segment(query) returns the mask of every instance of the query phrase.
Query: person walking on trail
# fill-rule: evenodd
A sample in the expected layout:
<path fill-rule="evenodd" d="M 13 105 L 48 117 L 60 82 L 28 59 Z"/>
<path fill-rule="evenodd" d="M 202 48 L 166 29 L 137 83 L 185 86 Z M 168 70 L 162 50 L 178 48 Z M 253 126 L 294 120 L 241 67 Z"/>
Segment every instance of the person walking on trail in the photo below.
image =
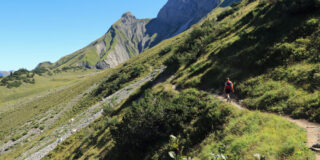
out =
<path fill-rule="evenodd" d="M 233 92 L 234 94 L 234 88 L 233 84 L 230 80 L 230 78 L 227 78 L 227 80 L 225 84 L 224 90 L 226 94 L 227 98 L 227 102 L 231 102 L 230 93 Z"/>

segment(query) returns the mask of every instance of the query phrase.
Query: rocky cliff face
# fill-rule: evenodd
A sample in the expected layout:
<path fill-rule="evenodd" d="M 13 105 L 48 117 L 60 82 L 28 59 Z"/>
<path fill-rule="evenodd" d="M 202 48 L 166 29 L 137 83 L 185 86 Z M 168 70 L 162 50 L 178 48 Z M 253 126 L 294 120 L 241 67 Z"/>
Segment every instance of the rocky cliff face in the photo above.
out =
<path fill-rule="evenodd" d="M 143 51 L 149 44 L 150 37 L 147 35 L 145 35 L 146 29 L 146 24 L 151 20 L 145 19 L 138 19 L 129 12 L 127 12 L 114 24 L 110 28 L 106 34 L 86 47 L 68 56 L 64 57 L 54 64 L 54 67 L 75 66 L 83 66 L 87 68 L 93 68 L 102 69 L 114 67 L 132 57 L 137 55 Z"/>
<path fill-rule="evenodd" d="M 100 53 L 100 57 L 106 57 L 97 63 L 96 68 L 102 69 L 107 68 L 114 67 L 123 62 L 134 56 L 135 56 L 144 51 L 144 49 L 148 47 L 151 37 L 145 34 L 146 32 L 146 24 L 150 21 L 146 19 L 142 20 L 136 19 L 136 17 L 132 15 L 130 12 L 123 14 L 122 18 L 110 28 L 109 32 L 111 32 L 113 36 L 111 41 L 115 43 L 111 49 L 106 52 Z M 105 48 L 105 44 L 100 44 L 100 48 Z"/>
<path fill-rule="evenodd" d="M 152 45 L 155 45 L 164 39 L 172 37 L 186 30 L 198 22 L 210 12 L 220 4 L 220 0 L 169 0 L 165 6 L 161 9 L 157 17 L 158 18 L 153 19 L 147 26 L 148 32 L 150 34 L 158 33 L 158 36 Z"/>
<path fill-rule="evenodd" d="M 186 30 L 199 21 L 220 4 L 220 0 L 168 0 L 167 4 L 161 9 L 157 17 L 153 19 L 138 19 L 129 12 L 124 14 L 109 30 L 106 34 L 88 46 L 70 55 L 63 57 L 59 61 L 52 65 L 53 67 L 76 66 L 83 66 L 89 68 L 94 68 L 103 69 L 117 66 L 118 64 L 122 63 L 130 58 L 139 54 L 144 51 L 144 50 L 153 46 L 165 39 L 170 38 Z"/>

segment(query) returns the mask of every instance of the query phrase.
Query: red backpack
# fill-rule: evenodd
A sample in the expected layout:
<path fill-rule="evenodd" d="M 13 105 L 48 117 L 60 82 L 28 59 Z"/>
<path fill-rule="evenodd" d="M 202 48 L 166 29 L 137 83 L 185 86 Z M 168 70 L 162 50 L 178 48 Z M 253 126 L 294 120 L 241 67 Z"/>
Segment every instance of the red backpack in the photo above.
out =
<path fill-rule="evenodd" d="M 234 89 L 233 88 L 233 85 L 231 81 L 227 81 L 225 85 L 225 89 L 230 90 Z"/>

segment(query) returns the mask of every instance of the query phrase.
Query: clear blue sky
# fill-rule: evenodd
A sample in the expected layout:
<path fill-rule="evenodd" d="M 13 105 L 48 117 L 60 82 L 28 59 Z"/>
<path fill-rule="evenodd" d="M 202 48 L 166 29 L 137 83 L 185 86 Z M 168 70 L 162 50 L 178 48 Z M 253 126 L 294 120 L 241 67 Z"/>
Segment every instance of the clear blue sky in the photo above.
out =
<path fill-rule="evenodd" d="M 154 18 L 160 9 L 168 0 L 4 0 L 0 2 L 0 71 L 7 70 L 15 70 L 22 68 L 33 69 L 39 63 L 45 61 L 55 62 L 60 58 L 84 47 L 104 34 L 114 22 L 118 20 L 124 12 L 130 11 L 138 18 Z"/>

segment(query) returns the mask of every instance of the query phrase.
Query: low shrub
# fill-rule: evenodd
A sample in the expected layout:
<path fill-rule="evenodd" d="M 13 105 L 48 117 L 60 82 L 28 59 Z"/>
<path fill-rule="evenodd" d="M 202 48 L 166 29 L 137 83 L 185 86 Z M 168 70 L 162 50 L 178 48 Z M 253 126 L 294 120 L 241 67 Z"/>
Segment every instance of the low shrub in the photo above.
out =
<path fill-rule="evenodd" d="M 12 72 L 9 76 L 2 78 L 0 82 L 0 86 L 6 86 L 8 88 L 17 88 L 21 86 L 23 82 L 24 83 L 34 84 L 35 82 L 35 81 L 34 77 L 35 73 L 33 73 L 25 69 L 19 69 L 18 71 Z"/>
<path fill-rule="evenodd" d="M 123 87 L 124 84 L 129 82 L 137 78 L 141 75 L 147 71 L 147 70 L 146 66 L 142 65 L 137 65 L 135 66 L 130 66 L 123 69 L 118 72 L 113 74 L 107 79 L 102 83 L 100 84 L 98 88 L 93 91 L 92 95 L 95 97 L 103 98 L 108 96 Z"/>
<path fill-rule="evenodd" d="M 236 11 L 233 9 L 228 9 L 222 12 L 222 13 L 217 16 L 217 21 L 221 21 L 222 20 L 228 16 L 234 13 Z"/>
<path fill-rule="evenodd" d="M 154 147 L 168 141 L 168 138 L 170 134 L 181 135 L 185 147 L 189 147 L 198 143 L 210 133 L 210 132 L 221 129 L 221 127 L 226 121 L 231 112 L 228 107 L 219 106 L 218 103 L 211 98 L 205 93 L 200 92 L 194 89 L 188 89 L 173 97 L 171 93 L 164 92 L 159 94 L 154 94 L 150 91 L 146 91 L 144 97 L 137 102 L 128 107 L 128 110 L 125 114 L 122 121 L 113 128 L 111 129 L 111 133 L 115 140 L 117 147 L 118 158 L 122 156 L 121 153 L 125 150 L 127 159 L 143 159 Z M 161 152 L 159 155 L 160 159 L 169 159 L 167 152 Z M 187 126 L 191 127 L 191 130 L 186 130 Z M 116 158 L 111 156 L 110 158 Z"/>

